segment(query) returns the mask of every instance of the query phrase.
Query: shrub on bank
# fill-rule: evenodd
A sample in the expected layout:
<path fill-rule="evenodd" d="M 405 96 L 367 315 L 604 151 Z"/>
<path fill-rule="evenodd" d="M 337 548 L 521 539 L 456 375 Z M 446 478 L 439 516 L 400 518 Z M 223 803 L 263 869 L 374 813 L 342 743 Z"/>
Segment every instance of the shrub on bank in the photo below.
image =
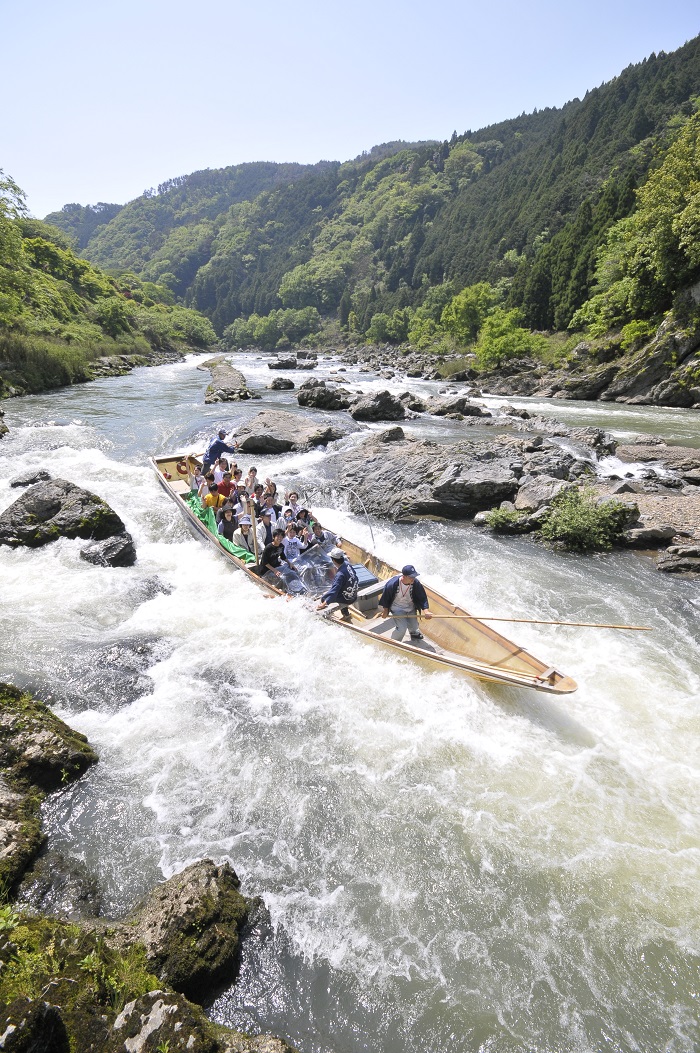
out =
<path fill-rule="evenodd" d="M 541 536 L 545 541 L 560 542 L 567 548 L 579 551 L 595 551 L 608 550 L 621 539 L 630 513 L 622 502 L 611 500 L 597 502 L 594 491 L 572 489 L 561 493 L 553 500 L 548 514 L 541 528 Z"/>

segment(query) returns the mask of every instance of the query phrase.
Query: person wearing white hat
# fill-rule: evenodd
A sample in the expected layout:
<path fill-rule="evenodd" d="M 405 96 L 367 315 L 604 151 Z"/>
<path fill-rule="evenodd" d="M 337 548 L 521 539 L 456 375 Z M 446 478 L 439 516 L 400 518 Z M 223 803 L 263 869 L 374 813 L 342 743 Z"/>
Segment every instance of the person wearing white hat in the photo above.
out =
<path fill-rule="evenodd" d="M 255 555 L 255 543 L 251 526 L 252 524 L 251 517 L 247 515 L 242 515 L 238 521 L 238 528 L 234 533 L 232 539 L 233 544 Z"/>

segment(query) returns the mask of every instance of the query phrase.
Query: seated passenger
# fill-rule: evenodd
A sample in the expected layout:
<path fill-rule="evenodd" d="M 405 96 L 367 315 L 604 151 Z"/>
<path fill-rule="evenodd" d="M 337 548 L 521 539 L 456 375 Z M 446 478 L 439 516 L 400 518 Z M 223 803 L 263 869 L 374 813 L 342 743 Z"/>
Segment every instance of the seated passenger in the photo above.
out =
<path fill-rule="evenodd" d="M 306 550 L 307 544 L 304 540 L 299 538 L 296 526 L 292 523 L 288 523 L 286 529 L 283 541 L 285 556 L 290 563 L 299 557 L 302 552 Z"/>
<path fill-rule="evenodd" d="M 305 508 L 300 508 L 297 513 L 296 520 L 298 529 L 311 528 L 310 519 L 310 512 Z"/>
<path fill-rule="evenodd" d="M 244 482 L 249 492 L 253 491 L 258 483 L 257 474 L 257 467 L 250 467 L 247 475 Z"/>
<path fill-rule="evenodd" d="M 189 483 L 191 493 L 198 493 L 205 480 L 200 466 L 196 464 L 192 470 L 191 466 L 192 462 L 188 459 L 187 463 L 188 467 L 188 485 Z"/>
<path fill-rule="evenodd" d="M 407 565 L 402 568 L 401 575 L 396 575 L 387 581 L 379 601 L 383 617 L 394 616 L 395 629 L 392 633 L 392 639 L 400 641 L 408 630 L 413 641 L 423 639 L 416 616 L 421 611 L 427 619 L 433 617 L 428 609 L 428 599 L 424 588 L 418 580 L 418 573 L 413 565 Z"/>
<path fill-rule="evenodd" d="M 215 464 L 213 469 L 214 473 L 215 481 L 219 486 L 225 474 L 229 469 L 228 461 L 221 456 Z"/>
<path fill-rule="evenodd" d="M 281 576 L 281 572 L 282 561 L 286 562 L 286 557 L 284 553 L 283 540 L 285 535 L 283 530 L 277 528 L 272 531 L 272 542 L 265 547 L 260 562 L 262 572 L 272 572 L 277 576 Z"/>
<path fill-rule="evenodd" d="M 270 511 L 273 525 L 276 525 L 281 514 L 281 510 L 280 506 L 275 504 L 273 495 L 268 493 L 264 496 L 261 508 L 261 515 L 264 510 Z"/>
<path fill-rule="evenodd" d="M 231 507 L 227 507 L 222 510 L 218 523 L 218 533 L 224 537 L 232 543 L 237 524 L 235 516 Z"/>
<path fill-rule="evenodd" d="M 300 509 L 298 492 L 292 489 L 287 496 L 287 504 L 291 509 L 294 519 L 296 520 Z"/>
<path fill-rule="evenodd" d="M 237 529 L 234 533 L 232 539 L 233 544 L 255 555 L 255 543 L 253 535 L 251 518 L 247 515 L 242 515 Z"/>
<path fill-rule="evenodd" d="M 331 548 L 339 546 L 339 537 L 329 530 L 325 530 L 318 521 L 314 521 L 308 541 L 309 548 L 318 547 L 323 551 L 328 552 Z"/>
<path fill-rule="evenodd" d="M 340 548 L 333 548 L 329 554 L 337 571 L 330 589 L 321 596 L 321 602 L 317 605 L 317 610 L 321 610 L 327 607 L 329 603 L 338 603 L 344 620 L 350 620 L 348 606 L 356 600 L 359 585 L 356 572 Z"/>
<path fill-rule="evenodd" d="M 272 543 L 273 527 L 272 514 L 269 509 L 263 509 L 260 513 L 256 528 L 261 549 Z"/>
<path fill-rule="evenodd" d="M 233 486 L 232 476 L 230 471 L 224 471 L 222 479 L 218 484 L 219 488 L 219 492 L 224 494 L 227 498 L 232 494 Z"/>
<path fill-rule="evenodd" d="M 218 487 L 216 483 L 213 483 L 208 486 L 208 492 L 203 501 L 204 506 L 208 508 L 213 508 L 215 512 L 223 505 L 226 499 L 223 494 L 218 493 Z"/>

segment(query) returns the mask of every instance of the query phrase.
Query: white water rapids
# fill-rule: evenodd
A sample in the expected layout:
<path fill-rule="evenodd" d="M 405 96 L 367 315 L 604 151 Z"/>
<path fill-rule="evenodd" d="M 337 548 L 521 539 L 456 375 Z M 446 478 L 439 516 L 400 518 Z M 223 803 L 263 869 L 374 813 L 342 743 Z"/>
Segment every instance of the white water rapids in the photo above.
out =
<path fill-rule="evenodd" d="M 200 857 L 231 861 L 248 895 L 262 895 L 271 915 L 246 946 L 238 983 L 209 1006 L 215 1019 L 246 1030 L 280 1033 L 306 1053 L 472 1053 L 627 1051 L 686 1053 L 699 1048 L 700 880 L 700 587 L 658 574 L 651 560 L 626 552 L 585 557 L 555 554 L 523 538 L 497 539 L 465 524 L 373 525 L 377 550 L 394 565 L 412 561 L 427 581 L 479 614 L 652 625 L 650 634 L 504 624 L 502 631 L 579 681 L 578 693 L 558 699 L 514 689 L 487 687 L 447 673 L 430 673 L 317 620 L 298 604 L 269 600 L 188 533 L 145 462 L 150 453 L 201 445 L 220 422 L 232 424 L 270 404 L 292 408 L 293 392 L 267 393 L 263 403 L 203 407 L 206 376 L 191 361 L 3 404 L 11 432 L 0 444 L 0 509 L 18 497 L 8 478 L 38 464 L 101 495 L 120 513 L 137 544 L 138 562 L 129 569 L 96 568 L 79 559 L 82 542 L 62 540 L 37 551 L 0 549 L 0 678 L 30 688 L 91 739 L 101 763 L 44 808 L 51 847 L 84 862 L 100 883 L 106 915 L 124 912 L 153 884 Z M 581 424 L 621 421 L 620 432 L 663 429 L 689 441 L 697 414 L 654 409 L 553 403 L 536 408 Z M 304 489 L 324 482 L 323 452 L 253 460 L 261 475 Z M 368 525 L 346 512 L 321 508 L 323 522 L 369 545 Z M 270 378 L 265 362 L 237 362 L 254 387 Z M 347 375 L 351 386 L 377 387 L 367 376 Z"/>

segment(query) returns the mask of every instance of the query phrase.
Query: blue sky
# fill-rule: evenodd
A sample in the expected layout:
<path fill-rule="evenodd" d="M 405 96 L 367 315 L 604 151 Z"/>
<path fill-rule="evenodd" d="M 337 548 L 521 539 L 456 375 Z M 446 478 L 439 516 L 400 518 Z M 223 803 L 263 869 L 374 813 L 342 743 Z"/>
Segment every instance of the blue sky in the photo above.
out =
<path fill-rule="evenodd" d="M 126 201 L 166 179 L 200 169 L 256 160 L 313 162 L 322 158 L 345 160 L 382 141 L 442 138 L 546 106 L 557 106 L 610 78 L 654 51 L 672 51 L 700 32 L 700 10 L 689 0 L 589 0 L 585 3 L 431 0 L 355 0 L 344 5 L 307 0 L 242 4 L 239 0 L 129 0 L 106 2 L 25 0 L 22 5 L 0 0 L 3 52 L 0 74 L 3 103 L 0 119 L 0 166 L 25 189 L 31 212 L 39 217 L 69 202 Z"/>

